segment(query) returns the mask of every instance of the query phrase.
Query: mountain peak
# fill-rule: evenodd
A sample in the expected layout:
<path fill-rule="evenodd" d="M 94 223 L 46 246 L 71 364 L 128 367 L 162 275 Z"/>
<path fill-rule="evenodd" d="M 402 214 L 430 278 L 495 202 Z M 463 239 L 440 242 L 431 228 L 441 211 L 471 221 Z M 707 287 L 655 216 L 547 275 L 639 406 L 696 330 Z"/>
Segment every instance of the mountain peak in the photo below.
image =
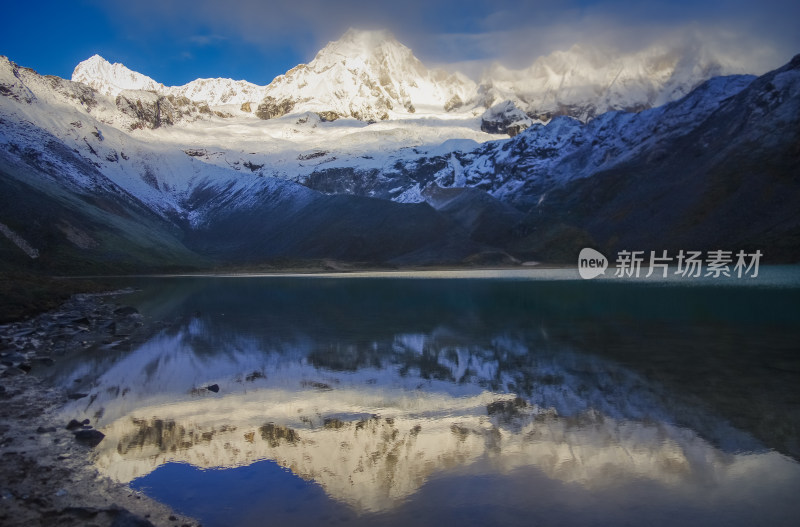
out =
<path fill-rule="evenodd" d="M 399 44 L 393 34 L 389 31 L 384 29 L 374 30 L 369 30 L 353 28 L 349 28 L 337 42 L 344 43 L 351 43 L 359 45 L 366 48 L 373 48 L 378 46 L 385 42 L 390 42 Z"/>
<path fill-rule="evenodd" d="M 73 72 L 71 80 L 75 82 L 80 82 L 89 86 L 106 95 L 115 97 L 125 90 L 141 90 L 160 91 L 165 87 L 148 76 L 131 70 L 120 63 L 111 63 L 100 55 L 96 54 L 77 65 Z"/>
<path fill-rule="evenodd" d="M 271 117 L 284 114 L 296 107 L 302 107 L 306 110 L 322 112 L 331 117 L 352 117 L 363 120 L 383 120 L 416 112 L 417 107 L 442 113 L 447 103 L 452 100 L 467 101 L 476 87 L 467 79 L 426 68 L 410 49 L 396 40 L 389 31 L 349 29 L 339 40 L 329 42 L 310 63 L 298 67 L 275 79 L 267 88 L 267 96 L 276 101 L 285 101 L 279 106 L 265 108 L 264 115 Z"/>
<path fill-rule="evenodd" d="M 98 54 L 91 55 L 91 57 L 80 63 L 86 66 L 94 66 L 98 67 L 102 66 L 106 66 L 110 67 L 111 63 L 105 59 L 105 58 Z"/>
<path fill-rule="evenodd" d="M 417 60 L 410 49 L 398 41 L 391 32 L 384 30 L 364 30 L 351 28 L 339 39 L 328 43 L 315 57 L 315 62 L 339 62 L 342 58 L 347 59 L 369 61 L 382 61 L 391 55 L 406 60 Z"/>

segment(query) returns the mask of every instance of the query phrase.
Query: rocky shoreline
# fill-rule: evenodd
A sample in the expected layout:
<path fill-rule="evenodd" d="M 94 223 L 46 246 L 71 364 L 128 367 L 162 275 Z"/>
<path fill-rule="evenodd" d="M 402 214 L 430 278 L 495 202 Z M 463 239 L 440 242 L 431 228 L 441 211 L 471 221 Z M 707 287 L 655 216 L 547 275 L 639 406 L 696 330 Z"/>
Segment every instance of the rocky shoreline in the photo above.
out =
<path fill-rule="evenodd" d="M 103 440 L 103 434 L 91 426 L 91 422 L 65 421 L 58 411 L 67 401 L 86 396 L 47 386 L 35 376 L 37 369 L 51 366 L 63 356 L 94 348 L 130 346 L 150 330 L 134 307 L 117 305 L 118 298 L 128 291 L 116 291 L 111 293 L 75 295 L 60 308 L 27 320 L 0 326 L 0 525 L 49 526 L 53 525 L 112 527 L 199 526 L 197 521 L 177 513 L 142 494 L 99 475 L 92 465 L 92 449 Z"/>

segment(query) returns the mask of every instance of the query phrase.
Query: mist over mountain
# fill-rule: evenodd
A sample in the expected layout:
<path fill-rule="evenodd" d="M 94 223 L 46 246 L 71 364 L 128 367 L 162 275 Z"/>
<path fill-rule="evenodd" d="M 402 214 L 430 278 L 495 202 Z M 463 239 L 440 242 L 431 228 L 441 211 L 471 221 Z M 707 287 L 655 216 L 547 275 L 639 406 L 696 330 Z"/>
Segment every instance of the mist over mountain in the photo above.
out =
<path fill-rule="evenodd" d="M 527 115 L 526 126 L 533 120 L 546 121 L 557 115 L 568 115 L 584 121 L 610 110 L 639 111 L 677 99 L 711 77 L 746 72 L 729 58 L 703 48 L 701 44 L 657 44 L 635 53 L 621 54 L 608 48 L 589 48 L 579 45 L 538 58 L 528 68 L 513 70 L 496 63 L 488 69 L 477 83 L 462 74 L 428 68 L 388 31 L 367 31 L 350 29 L 339 40 L 328 43 L 309 64 L 301 64 L 274 79 L 267 87 L 230 79 L 198 79 L 182 86 L 168 87 L 121 64 L 111 64 L 97 54 L 81 63 L 74 70 L 72 80 L 93 87 L 102 94 L 114 97 L 127 90 L 145 90 L 187 99 L 212 106 L 247 104 L 253 111 L 261 105 L 260 118 L 271 118 L 292 112 L 313 111 L 332 118 L 349 117 L 364 121 L 394 119 L 412 115 L 420 108 L 435 114 L 450 112 L 475 114 L 496 105 L 511 103 L 519 112 Z"/>
<path fill-rule="evenodd" d="M 0 60 L 0 180 L 2 194 L 0 252 L 4 266 L 71 272 L 179 268 L 330 259 L 381 265 L 511 263 L 526 260 L 573 261 L 579 248 L 590 245 L 603 249 L 761 249 L 775 261 L 795 261 L 800 254 L 798 217 L 799 59 L 761 77 L 742 75 L 730 61 L 693 48 L 653 47 L 627 56 L 578 46 L 540 58 L 522 71 L 493 67 L 477 83 L 461 74 L 427 67 L 388 32 L 349 30 L 340 40 L 327 44 L 310 63 L 298 65 L 265 87 L 233 79 L 201 79 L 173 88 L 95 55 L 77 66 L 71 80 L 39 75 L 4 58 Z"/>

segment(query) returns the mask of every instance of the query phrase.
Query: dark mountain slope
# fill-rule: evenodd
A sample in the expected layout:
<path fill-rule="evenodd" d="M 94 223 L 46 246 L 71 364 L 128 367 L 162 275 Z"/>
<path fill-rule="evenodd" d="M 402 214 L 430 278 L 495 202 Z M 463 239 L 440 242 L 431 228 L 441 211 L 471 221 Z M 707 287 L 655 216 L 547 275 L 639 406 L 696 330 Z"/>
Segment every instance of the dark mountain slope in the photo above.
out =
<path fill-rule="evenodd" d="M 0 237 L 0 254 L 6 267 L 70 274 L 133 272 L 203 267 L 211 261 L 187 249 L 182 242 L 183 234 L 178 227 L 153 212 L 128 194 L 109 184 L 103 175 L 79 157 L 66 150 L 61 153 L 63 160 L 71 161 L 71 169 L 96 182 L 92 187 L 81 190 L 60 181 L 58 172 L 44 162 L 32 151 L 18 156 L 6 151 L 0 151 L 0 207 L 3 223 L 39 253 L 33 259 L 5 236 Z M 59 143 L 51 141 L 46 148 L 57 148 Z"/>
<path fill-rule="evenodd" d="M 784 67 L 759 78 L 738 94 L 727 100 L 701 124 L 689 132 L 660 143 L 658 155 L 648 149 L 613 168 L 551 190 L 543 203 L 528 215 L 521 230 L 530 249 L 536 246 L 538 237 L 562 224 L 584 232 L 606 251 L 631 250 L 723 249 L 732 251 L 762 249 L 768 261 L 800 261 L 800 55 Z"/>
<path fill-rule="evenodd" d="M 389 263 L 397 260 L 415 264 L 457 262 L 484 248 L 471 241 L 464 230 L 426 204 L 401 204 L 383 200 L 347 195 L 325 195 L 305 189 L 304 193 L 283 197 L 272 188 L 266 188 L 255 197 L 256 204 L 250 208 L 232 210 L 224 208 L 209 213 L 207 224 L 190 232 L 189 245 L 200 252 L 229 262 L 250 263 L 273 259 L 309 259 L 332 258 L 342 260 L 375 263 Z"/>

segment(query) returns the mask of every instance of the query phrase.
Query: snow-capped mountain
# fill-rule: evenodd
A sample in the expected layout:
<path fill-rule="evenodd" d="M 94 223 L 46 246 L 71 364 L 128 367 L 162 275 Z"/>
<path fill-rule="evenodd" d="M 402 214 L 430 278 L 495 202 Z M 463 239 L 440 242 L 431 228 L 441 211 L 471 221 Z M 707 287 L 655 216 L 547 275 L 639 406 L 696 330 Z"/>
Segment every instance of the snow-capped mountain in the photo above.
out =
<path fill-rule="evenodd" d="M 742 91 L 754 80 L 753 76 L 742 75 L 716 78 L 708 81 L 682 99 L 637 113 L 629 112 L 607 112 L 586 123 L 574 118 L 563 116 L 556 117 L 546 125 L 537 123 L 512 140 L 489 142 L 468 153 L 456 153 L 464 186 L 479 188 L 504 201 L 530 204 L 539 202 L 551 188 L 612 168 L 645 152 L 651 152 L 673 137 L 682 136 L 700 124 L 726 100 Z M 449 187 L 450 175 L 445 172 L 437 184 Z"/>
<path fill-rule="evenodd" d="M 78 64 L 72 73 L 72 81 L 82 83 L 93 88 L 100 93 L 111 97 L 115 97 L 125 90 L 140 90 L 160 92 L 164 92 L 167 87 L 147 76 L 131 70 L 121 63 L 112 64 L 99 55 L 95 54 L 88 59 Z"/>
<path fill-rule="evenodd" d="M 351 148 L 362 153 L 376 145 L 401 148 L 405 141 L 417 142 L 421 137 L 440 138 L 443 129 L 438 127 L 390 140 L 392 131 L 369 129 L 364 123 L 323 123 L 308 116 L 264 121 L 251 116 L 223 117 L 202 106 L 146 91 L 124 90 L 114 100 L 81 83 L 41 76 L 2 57 L 0 67 L 0 178 L 4 235 L 0 243 L 3 266 L 58 268 L 83 273 L 99 264 L 101 270 L 180 266 L 206 266 L 208 254 L 227 262 L 283 258 L 388 261 L 414 254 L 413 261 L 459 260 L 483 248 L 426 204 L 405 205 L 357 196 L 328 196 L 291 181 L 307 166 L 324 162 L 307 149 L 338 145 L 349 158 Z M 196 253 L 188 245 L 196 246 L 207 255 Z M 20 245 L 34 249 L 22 252 Z"/>
<path fill-rule="evenodd" d="M 340 117 L 351 117 L 366 121 L 382 120 L 415 113 L 418 109 L 429 112 L 441 113 L 461 107 L 475 95 L 476 85 L 464 75 L 426 68 L 413 54 L 411 50 L 400 43 L 387 31 L 360 31 L 351 29 L 340 39 L 325 46 L 309 64 L 301 64 L 277 78 L 268 86 L 259 86 L 248 82 L 229 79 L 199 79 L 182 86 L 167 87 L 142 74 L 130 70 L 121 64 L 111 64 L 97 54 L 78 65 L 72 75 L 72 80 L 92 87 L 104 95 L 115 97 L 127 90 L 145 90 L 188 99 L 213 106 L 246 104 L 260 118 L 274 118 L 290 112 L 316 111 L 330 121 Z"/>
<path fill-rule="evenodd" d="M 263 99 L 265 88 L 249 82 L 223 78 L 211 79 L 198 79 L 181 86 L 167 87 L 140 73 L 133 71 L 119 63 L 112 64 L 99 55 L 95 55 L 77 65 L 72 75 L 72 81 L 82 83 L 93 88 L 102 94 L 114 98 L 127 91 L 151 91 L 164 96 L 185 97 L 192 101 L 206 104 L 210 106 L 232 105 L 240 105 L 244 103 Z"/>
<path fill-rule="evenodd" d="M 681 45 L 671 47 L 661 44 L 634 53 L 620 54 L 610 49 L 576 45 L 565 51 L 557 51 L 547 56 L 539 57 L 528 68 L 513 71 L 497 63 L 483 75 L 479 88 L 479 101 L 486 107 L 505 101 L 511 101 L 532 118 L 547 121 L 556 116 L 565 115 L 586 121 L 605 112 L 615 110 L 636 111 L 659 106 L 682 97 L 704 81 L 715 76 L 745 73 L 737 65 L 698 46 Z"/>
<path fill-rule="evenodd" d="M 473 239 L 513 244 L 521 257 L 539 259 L 545 253 L 571 263 L 581 246 L 598 245 L 610 252 L 630 247 L 674 249 L 690 246 L 734 245 L 754 249 L 769 245 L 772 256 L 779 259 L 796 258 L 790 233 L 799 227 L 794 208 L 800 197 L 797 179 L 790 176 L 800 170 L 795 143 L 800 139 L 800 56 L 787 65 L 762 77 L 734 76 L 712 78 L 676 102 L 639 112 L 607 112 L 585 123 L 562 115 L 545 124 L 537 123 L 513 138 L 462 149 L 411 158 L 378 171 L 349 164 L 348 190 L 400 201 L 425 201 L 452 218 L 460 218 L 469 225 L 479 216 L 480 228 L 471 230 Z M 344 192 L 331 181 L 342 180 L 345 159 L 330 166 L 317 166 L 304 183 L 319 190 Z M 528 214 L 520 222 L 501 203 Z"/>
<path fill-rule="evenodd" d="M 171 87 L 166 90 L 168 94 L 180 97 L 185 97 L 191 100 L 205 103 L 213 107 L 227 105 L 233 105 L 237 106 L 262 100 L 265 95 L 265 87 L 241 80 L 236 80 L 225 78 L 217 78 L 213 79 L 197 79 L 181 86 Z"/>
<path fill-rule="evenodd" d="M 660 182 L 695 174 L 674 200 L 697 201 L 689 189 L 708 194 L 713 207 L 731 205 L 712 190 L 722 183 L 708 179 L 749 167 L 750 192 L 735 188 L 723 196 L 745 196 L 764 185 L 770 188 L 755 210 L 769 211 L 745 226 L 757 241 L 762 230 L 777 221 L 781 232 L 792 227 L 794 219 L 781 219 L 785 208 L 769 196 L 795 195 L 790 179 L 774 176 L 794 170 L 791 154 L 797 123 L 797 60 L 754 81 L 752 77 L 715 77 L 682 98 L 645 112 L 607 112 L 588 121 L 561 115 L 545 124 L 529 117 L 520 106 L 524 101 L 502 101 L 487 110 L 473 95 L 482 89 L 459 76 L 429 70 L 386 33 L 349 31 L 340 41 L 330 43 L 308 65 L 301 65 L 264 87 L 227 79 L 200 79 L 181 87 L 168 87 L 95 56 L 75 69 L 77 82 L 39 75 L 2 57 L 0 61 L 0 178 L 4 206 L 0 222 L 8 233 L 0 241 L 23 240 L 48 268 L 62 267 L 52 256 L 70 254 L 71 266 L 83 259 L 123 261 L 135 253 L 140 265 L 167 261 L 206 266 L 206 257 L 224 262 L 257 262 L 276 258 L 339 258 L 375 262 L 457 262 L 489 253 L 502 261 L 549 257 L 529 240 L 537 222 L 546 216 L 576 229 L 573 242 L 625 240 L 625 234 L 642 227 L 625 224 L 609 233 L 613 218 L 627 217 L 617 211 L 598 212 L 598 218 L 586 217 L 603 191 L 594 184 L 609 175 L 634 173 L 640 183 L 629 187 L 627 196 L 646 203 Z M 728 232 L 731 216 L 715 218 L 714 228 L 704 225 L 705 212 L 695 224 L 702 227 L 697 244 L 703 246 L 740 232 Z M 715 69 L 675 66 L 661 70 L 663 86 L 688 86 L 673 79 L 699 78 Z M 7 261 L 29 264 L 18 242 L 0 246 Z M 35 209 L 53 221 L 31 223 L 26 217 Z M 780 249 L 783 258 L 798 252 L 793 245 Z M 682 157 L 683 152 L 696 151 L 696 165 Z M 658 241 L 645 236 L 637 238 L 637 244 Z M 665 206 L 674 213 L 680 210 L 673 201 Z M 728 158 L 750 156 L 732 165 Z M 519 133 L 512 140 L 497 132 Z M 631 78 L 636 67 L 616 79 Z M 696 78 L 676 71 L 700 72 Z M 583 71 L 572 63 L 565 71 Z M 37 196 L 34 207 L 25 196 Z"/>
<path fill-rule="evenodd" d="M 96 55 L 78 65 L 71 80 L 86 84 L 106 95 L 115 97 L 125 90 L 149 90 L 165 96 L 182 97 L 212 107 L 234 105 L 263 119 L 268 119 L 291 113 L 316 112 L 328 121 L 347 116 L 364 121 L 373 121 L 404 118 L 419 112 L 444 118 L 450 113 L 474 115 L 484 114 L 483 131 L 514 135 L 535 121 L 548 122 L 553 116 L 566 115 L 585 121 L 610 110 L 639 111 L 678 99 L 710 77 L 744 72 L 731 61 L 708 51 L 699 44 L 659 45 L 635 53 L 619 54 L 613 50 L 577 46 L 536 59 L 530 67 L 513 71 L 497 64 L 488 69 L 477 84 L 462 74 L 429 69 L 387 31 L 366 31 L 350 29 L 339 40 L 328 43 L 310 63 L 298 65 L 266 86 L 228 79 L 199 79 L 182 86 L 167 87 L 120 64 L 111 64 Z M 515 115 L 498 120 L 497 116 L 510 111 Z"/>
<path fill-rule="evenodd" d="M 267 88 L 266 94 L 284 113 L 296 109 L 320 112 L 331 117 L 353 117 L 360 120 L 382 120 L 414 113 L 419 110 L 429 113 L 443 113 L 448 109 L 458 108 L 473 97 L 476 85 L 463 75 L 428 69 L 415 57 L 410 49 L 400 43 L 387 31 L 359 31 L 350 29 L 339 41 L 329 42 L 308 65 L 300 65 L 274 80 Z"/>
<path fill-rule="evenodd" d="M 495 123 L 499 126 L 519 126 L 524 132 L 509 140 L 491 141 L 468 148 L 426 156 L 422 155 L 385 167 L 376 175 L 369 167 L 344 159 L 315 167 L 305 181 L 307 185 L 334 192 L 327 173 L 348 168 L 361 178 L 358 186 L 365 194 L 403 201 L 431 201 L 430 193 L 424 191 L 431 188 L 471 187 L 482 190 L 502 201 L 513 204 L 524 210 L 542 200 L 551 189 L 604 170 L 609 170 L 628 160 L 658 149 L 668 140 L 686 135 L 708 118 L 723 102 L 747 87 L 754 80 L 753 76 L 742 75 L 715 78 L 707 82 L 683 98 L 660 107 L 638 112 L 608 112 L 586 123 L 574 118 L 563 116 L 556 117 L 547 124 L 535 123 L 525 130 L 525 115 L 510 102 L 499 105 L 482 118 L 482 126 Z"/>

